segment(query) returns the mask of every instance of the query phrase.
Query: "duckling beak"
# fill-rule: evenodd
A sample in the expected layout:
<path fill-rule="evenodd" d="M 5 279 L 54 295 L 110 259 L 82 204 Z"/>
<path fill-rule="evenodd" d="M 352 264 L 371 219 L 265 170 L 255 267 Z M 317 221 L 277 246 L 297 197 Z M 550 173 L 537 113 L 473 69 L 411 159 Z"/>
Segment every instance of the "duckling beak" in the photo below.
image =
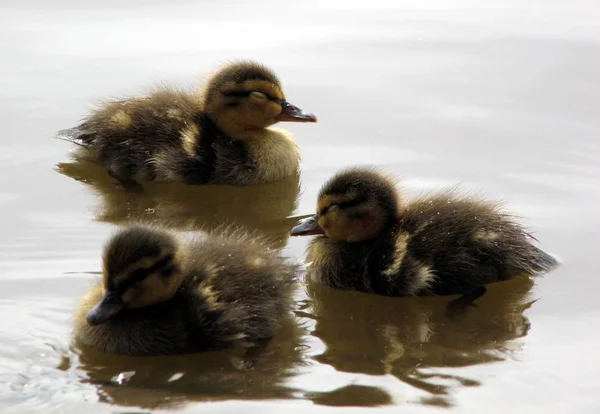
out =
<path fill-rule="evenodd" d="M 316 117 L 313 113 L 306 112 L 284 100 L 282 100 L 281 103 L 282 108 L 282 112 L 274 118 L 278 121 L 301 122 L 318 122 Z"/>
<path fill-rule="evenodd" d="M 318 221 L 318 215 L 314 215 L 303 220 L 296 226 L 292 228 L 290 235 L 293 236 L 302 236 L 320 234 L 324 234 L 323 229 L 319 226 Z"/>
<path fill-rule="evenodd" d="M 110 290 L 107 290 L 104 296 L 99 303 L 98 303 L 88 312 L 87 319 L 88 323 L 92 325 L 98 325 L 112 318 L 126 306 L 118 293 Z"/>

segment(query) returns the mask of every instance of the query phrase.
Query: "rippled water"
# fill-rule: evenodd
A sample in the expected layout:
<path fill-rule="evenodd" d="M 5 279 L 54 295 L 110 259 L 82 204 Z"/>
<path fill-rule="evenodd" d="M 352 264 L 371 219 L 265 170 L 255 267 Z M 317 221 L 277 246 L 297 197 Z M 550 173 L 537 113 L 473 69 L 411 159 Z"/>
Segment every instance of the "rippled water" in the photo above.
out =
<path fill-rule="evenodd" d="M 595 1 L 387 1 L 217 2 L 105 1 L 92 5 L 72 0 L 43 2 L 6 0 L 0 5 L 0 122 L 0 312 L 0 409 L 4 412 L 156 412 L 162 410 L 280 412 L 326 411 L 335 406 L 370 406 L 396 413 L 398 406 L 415 411 L 596 413 L 600 407 L 596 394 L 600 383 L 598 280 L 595 258 L 600 244 L 600 117 L 600 6 Z M 70 346 L 70 316 L 79 297 L 99 275 L 101 247 L 116 225 L 133 220 L 163 221 L 179 229 L 211 228 L 226 220 L 268 232 L 273 243 L 300 260 L 308 239 L 286 239 L 295 217 L 312 212 L 319 185 L 341 166 L 373 163 L 402 176 L 409 195 L 461 182 L 463 189 L 505 201 L 507 207 L 525 218 L 544 248 L 561 258 L 561 267 L 533 283 L 525 277 L 492 286 L 475 308 L 456 318 L 446 312 L 447 298 L 392 299 L 347 292 L 300 289 L 297 294 L 296 325 L 285 326 L 251 370 L 232 351 L 166 358 L 114 358 Z M 203 188 L 151 185 L 143 197 L 128 198 L 114 187 L 102 167 L 69 158 L 70 144 L 51 139 L 56 131 L 74 125 L 99 99 L 140 93 L 160 80 L 191 87 L 220 61 L 240 57 L 262 60 L 280 75 L 290 101 L 320 117 L 317 125 L 284 125 L 295 133 L 303 151 L 302 177 L 251 189 Z"/>

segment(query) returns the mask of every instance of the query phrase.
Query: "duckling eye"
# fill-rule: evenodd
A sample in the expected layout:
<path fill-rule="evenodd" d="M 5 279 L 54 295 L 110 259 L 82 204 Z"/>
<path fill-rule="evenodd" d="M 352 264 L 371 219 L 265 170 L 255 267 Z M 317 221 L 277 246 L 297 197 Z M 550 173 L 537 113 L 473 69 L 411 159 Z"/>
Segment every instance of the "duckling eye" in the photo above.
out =
<path fill-rule="evenodd" d="M 325 207 L 319 212 L 319 216 L 323 216 L 332 211 L 335 211 L 339 209 L 341 207 L 337 204 L 332 204 Z"/>
<path fill-rule="evenodd" d="M 253 91 L 250 93 L 251 97 L 262 100 L 266 100 L 267 99 L 267 95 L 265 93 L 257 91 Z"/>

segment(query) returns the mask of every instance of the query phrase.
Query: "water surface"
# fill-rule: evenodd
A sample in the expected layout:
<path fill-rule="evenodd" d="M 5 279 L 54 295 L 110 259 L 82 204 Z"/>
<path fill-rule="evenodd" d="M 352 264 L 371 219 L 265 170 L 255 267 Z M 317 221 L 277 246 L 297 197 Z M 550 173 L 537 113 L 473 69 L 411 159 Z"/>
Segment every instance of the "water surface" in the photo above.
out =
<path fill-rule="evenodd" d="M 105 1 L 92 5 L 71 0 L 48 2 L 7 0 L 0 7 L 0 118 L 2 129 L 0 136 L 0 311 L 0 407 L 3 412 L 141 412 L 177 411 L 324 412 L 340 407 L 373 407 L 394 413 L 401 407 L 412 411 L 592 413 L 600 408 L 596 395 L 600 380 L 599 333 L 600 313 L 595 288 L 600 288 L 595 258 L 600 244 L 600 119 L 600 6 L 594 1 L 390 1 L 217 2 Z M 100 355 L 70 346 L 70 315 L 78 299 L 99 275 L 101 247 L 116 226 L 133 220 L 162 221 L 178 229 L 212 228 L 226 220 L 268 233 L 273 244 L 300 260 L 308 239 L 287 239 L 294 217 L 313 212 L 319 185 L 340 167 L 362 164 L 376 165 L 399 175 L 408 196 L 458 183 L 467 191 L 505 202 L 506 207 L 522 217 L 545 249 L 559 256 L 562 266 L 534 284 L 525 277 L 491 287 L 476 308 L 456 317 L 445 312 L 449 298 L 389 299 L 354 293 L 302 288 L 297 292 L 296 323 L 285 326 L 258 361 L 250 367 L 233 351 L 182 357 L 135 359 Z M 92 163 L 72 161 L 68 143 L 51 139 L 56 131 L 74 125 L 99 99 L 143 93 L 157 81 L 192 87 L 217 64 L 236 57 L 261 60 L 279 73 L 290 101 L 320 117 L 317 125 L 284 125 L 295 133 L 303 151 L 302 176 L 253 189 L 209 188 L 151 185 L 143 197 L 128 198 L 114 186 L 104 170 Z"/>

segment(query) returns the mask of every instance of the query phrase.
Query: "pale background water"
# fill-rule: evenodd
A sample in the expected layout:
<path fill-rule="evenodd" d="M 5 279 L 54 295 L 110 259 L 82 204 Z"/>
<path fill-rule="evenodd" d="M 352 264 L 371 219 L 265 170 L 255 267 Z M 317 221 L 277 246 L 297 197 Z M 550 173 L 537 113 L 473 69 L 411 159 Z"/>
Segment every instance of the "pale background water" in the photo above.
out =
<path fill-rule="evenodd" d="M 144 1 L 54 2 L 3 0 L 0 6 L 0 228 L 0 412 L 144 412 L 166 410 L 225 412 L 317 412 L 334 410 L 333 406 L 378 406 L 374 411 L 443 412 L 595 413 L 600 411 L 600 344 L 597 260 L 600 243 L 600 2 L 583 0 L 423 1 Z M 544 248 L 560 257 L 561 267 L 530 285 L 523 280 L 492 287 L 476 309 L 454 320 L 442 312 L 447 299 L 392 299 L 337 292 L 298 293 L 297 327 L 287 327 L 271 345 L 264 361 L 249 371 L 236 368 L 234 356 L 226 353 L 169 359 L 102 359 L 96 363 L 84 361 L 70 344 L 70 318 L 74 305 L 99 272 L 101 248 L 117 222 L 141 216 L 210 226 L 221 212 L 225 219 L 246 221 L 273 234 L 293 257 L 301 259 L 308 239 L 284 239 L 293 221 L 280 218 L 313 212 L 318 187 L 338 168 L 360 164 L 376 165 L 402 176 L 409 195 L 461 182 L 463 189 L 505 202 L 534 232 Z M 101 98 L 140 94 L 159 81 L 193 87 L 216 65 L 233 58 L 253 58 L 271 66 L 282 79 L 289 101 L 319 116 L 319 124 L 281 125 L 293 131 L 303 151 L 302 193 L 294 210 L 294 182 L 250 192 L 213 189 L 169 189 L 158 186 L 148 198 L 128 204 L 101 169 L 75 165 L 67 158 L 72 145 L 51 138 L 57 130 L 72 126 Z"/>

